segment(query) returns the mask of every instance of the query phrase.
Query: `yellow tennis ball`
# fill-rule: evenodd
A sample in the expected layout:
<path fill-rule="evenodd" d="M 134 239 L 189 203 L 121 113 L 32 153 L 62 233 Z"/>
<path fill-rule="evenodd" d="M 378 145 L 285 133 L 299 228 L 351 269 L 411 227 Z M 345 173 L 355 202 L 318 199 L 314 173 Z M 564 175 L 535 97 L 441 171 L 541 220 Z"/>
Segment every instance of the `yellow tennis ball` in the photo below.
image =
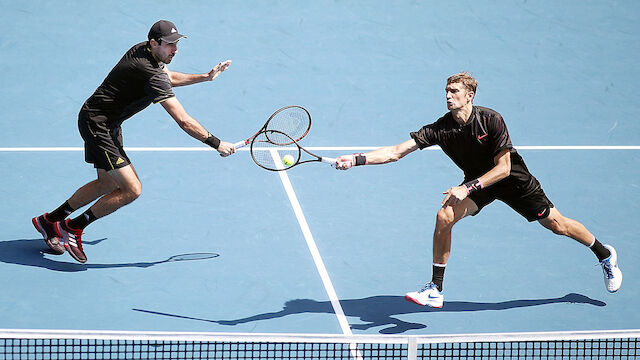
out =
<path fill-rule="evenodd" d="M 285 155 L 282 160 L 283 160 L 284 165 L 289 166 L 291 166 L 294 162 L 294 157 L 291 155 Z"/>

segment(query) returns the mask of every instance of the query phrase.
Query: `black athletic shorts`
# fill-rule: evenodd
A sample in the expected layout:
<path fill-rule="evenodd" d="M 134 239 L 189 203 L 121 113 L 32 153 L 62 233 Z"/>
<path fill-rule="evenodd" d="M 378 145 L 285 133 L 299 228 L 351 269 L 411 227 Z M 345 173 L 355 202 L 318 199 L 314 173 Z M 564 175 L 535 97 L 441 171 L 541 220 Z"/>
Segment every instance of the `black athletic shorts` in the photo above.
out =
<path fill-rule="evenodd" d="M 497 199 L 505 203 L 525 218 L 530 222 L 543 219 L 549 216 L 550 210 L 554 206 L 545 194 L 540 184 L 536 178 L 531 176 L 528 181 L 524 181 L 511 177 L 502 180 L 497 183 L 469 195 L 479 209 L 474 215 L 478 214 L 482 208 Z"/>
<path fill-rule="evenodd" d="M 92 115 L 88 111 L 81 110 L 78 117 L 78 125 L 79 131 L 84 141 L 85 155 L 85 161 L 94 165 L 95 168 L 102 169 L 108 171 L 124 167 L 131 163 L 123 148 L 121 127 L 108 128 L 104 122 L 97 122 L 91 119 Z"/>

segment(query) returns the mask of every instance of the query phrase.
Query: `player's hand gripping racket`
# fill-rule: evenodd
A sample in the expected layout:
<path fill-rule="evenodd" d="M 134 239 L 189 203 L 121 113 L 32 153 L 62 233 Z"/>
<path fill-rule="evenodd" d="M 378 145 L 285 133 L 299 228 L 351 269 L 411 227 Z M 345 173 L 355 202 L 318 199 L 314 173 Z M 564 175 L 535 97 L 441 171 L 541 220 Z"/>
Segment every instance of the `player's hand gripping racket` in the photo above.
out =
<path fill-rule="evenodd" d="M 311 125 L 311 117 L 309 112 L 303 107 L 295 105 L 283 107 L 272 114 L 261 128 L 252 136 L 245 140 L 233 144 L 236 149 L 246 146 L 260 133 L 269 130 L 274 130 L 282 132 L 289 135 L 293 140 L 298 141 L 308 134 Z"/>
<path fill-rule="evenodd" d="M 322 162 L 330 164 L 335 167 L 336 163 L 336 158 L 323 157 L 312 153 L 299 145 L 297 141 L 287 134 L 283 132 L 275 130 L 265 130 L 252 139 L 250 150 L 252 158 L 257 165 L 267 170 L 274 171 L 278 171 L 287 170 L 301 164 L 313 162 Z"/>

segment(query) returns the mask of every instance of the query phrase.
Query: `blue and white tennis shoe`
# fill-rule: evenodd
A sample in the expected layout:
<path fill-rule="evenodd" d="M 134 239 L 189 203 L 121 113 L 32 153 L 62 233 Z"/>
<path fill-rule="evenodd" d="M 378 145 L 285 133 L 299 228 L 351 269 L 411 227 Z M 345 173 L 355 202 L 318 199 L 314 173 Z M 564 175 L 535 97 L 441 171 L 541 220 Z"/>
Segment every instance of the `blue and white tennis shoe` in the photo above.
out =
<path fill-rule="evenodd" d="M 614 293 L 618 291 L 621 286 L 623 276 L 621 271 L 618 266 L 617 253 L 613 246 L 609 245 L 603 245 L 612 253 L 609 257 L 601 261 L 600 262 L 604 275 L 604 280 L 606 288 L 610 293 Z"/>
<path fill-rule="evenodd" d="M 429 306 L 435 308 L 443 308 L 443 301 L 444 297 L 435 284 L 430 282 L 420 290 L 416 292 L 410 292 L 405 295 L 405 300 L 424 306 Z"/>

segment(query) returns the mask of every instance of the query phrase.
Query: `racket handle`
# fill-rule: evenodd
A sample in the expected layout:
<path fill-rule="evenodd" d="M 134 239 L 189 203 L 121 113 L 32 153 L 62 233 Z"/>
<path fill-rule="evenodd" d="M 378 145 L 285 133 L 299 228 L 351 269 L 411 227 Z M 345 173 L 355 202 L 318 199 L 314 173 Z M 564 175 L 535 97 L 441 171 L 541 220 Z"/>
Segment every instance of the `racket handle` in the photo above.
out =
<path fill-rule="evenodd" d="M 321 162 L 322 162 L 330 164 L 332 167 L 336 167 L 337 163 L 337 159 L 336 158 L 322 157 L 320 158 Z"/>
<path fill-rule="evenodd" d="M 249 141 L 247 140 L 242 140 L 244 141 L 240 141 L 233 144 L 234 148 L 237 149 L 241 148 L 249 144 Z"/>

